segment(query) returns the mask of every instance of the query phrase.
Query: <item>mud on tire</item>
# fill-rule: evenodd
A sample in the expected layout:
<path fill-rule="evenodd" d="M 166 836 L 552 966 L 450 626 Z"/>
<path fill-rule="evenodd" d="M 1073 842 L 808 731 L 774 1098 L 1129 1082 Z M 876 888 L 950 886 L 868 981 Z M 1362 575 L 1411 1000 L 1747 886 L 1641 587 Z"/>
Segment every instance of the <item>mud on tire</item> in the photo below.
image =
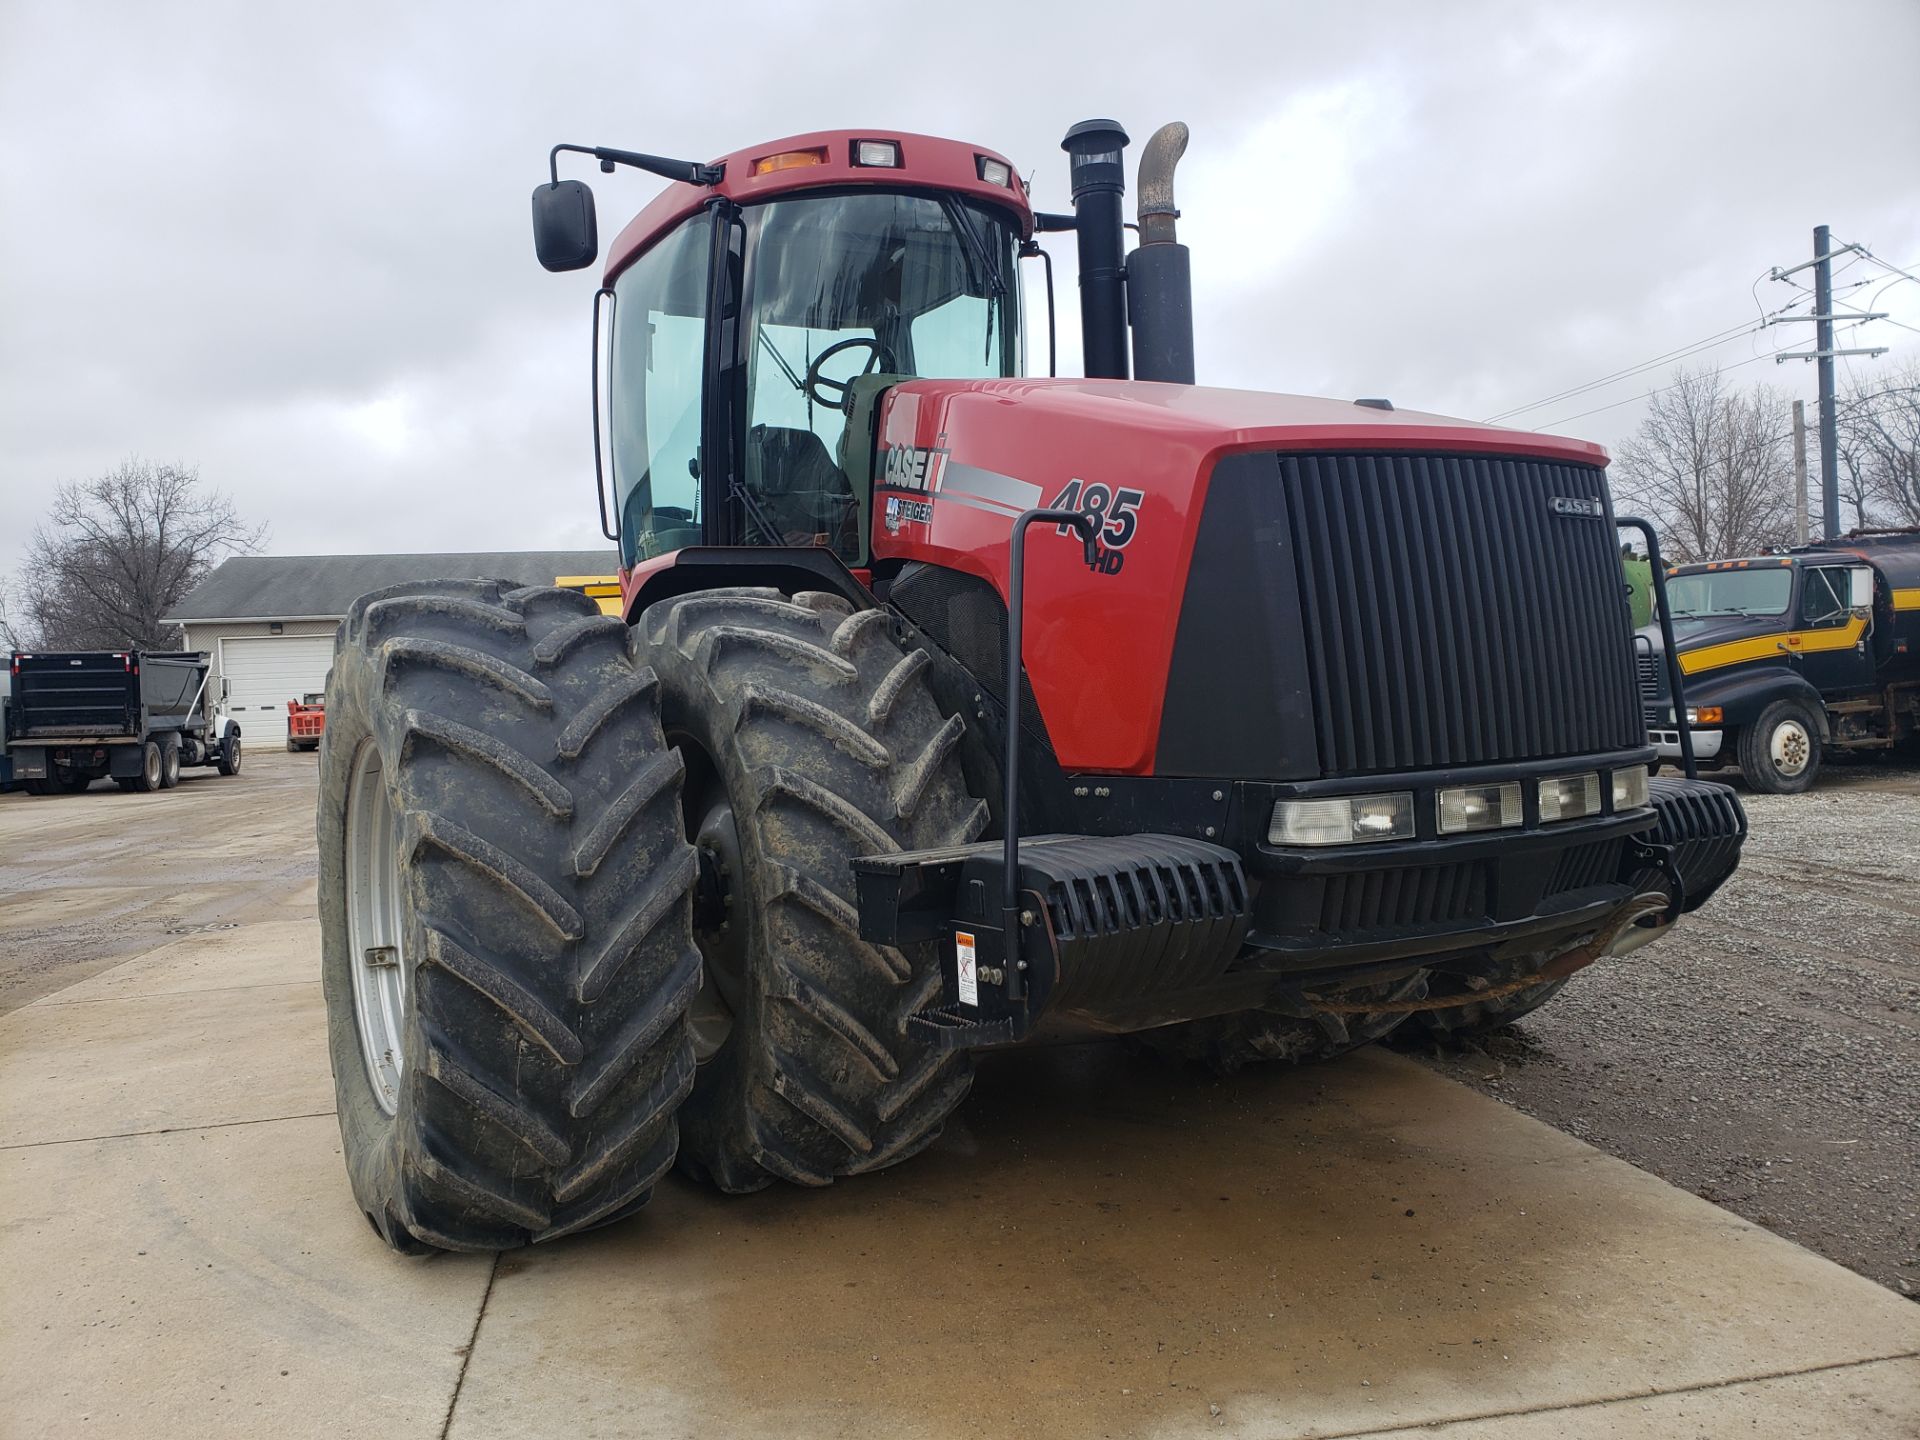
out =
<path fill-rule="evenodd" d="M 684 1014 L 700 978 L 688 920 L 694 864 L 679 819 L 680 762 L 660 735 L 655 676 L 633 657 L 628 629 L 575 592 L 474 581 L 397 586 L 356 601 L 340 631 L 328 687 L 318 815 L 323 976 L 343 1147 L 356 1199 L 376 1229 L 397 1249 L 485 1250 L 518 1245 L 613 1221 L 641 1206 L 677 1152 L 676 1112 L 694 1073 Z M 380 1100 L 356 1022 L 348 911 L 348 800 L 358 765 L 381 767 L 360 785 L 391 803 L 401 901 L 401 1060 L 390 1111 Z"/>
<path fill-rule="evenodd" d="M 647 658 L 661 678 L 663 717 L 670 740 L 689 748 L 689 809 L 700 786 L 731 808 L 741 861 L 727 923 L 744 925 L 731 1031 L 701 1069 L 683 1113 L 683 1165 L 731 1193 L 760 1189 L 776 1178 L 810 1186 L 895 1163 L 930 1144 L 971 1083 L 966 1055 L 933 1051 L 907 1036 L 906 1019 L 937 996 L 941 974 L 931 945 L 906 954 L 858 938 L 851 857 L 972 841 L 985 829 L 989 812 L 964 787 L 957 748 L 963 722 L 942 715 L 925 683 L 926 653 L 900 647 L 884 610 L 853 611 L 837 596 L 740 589 L 700 593 L 659 603 L 642 620 Z"/>

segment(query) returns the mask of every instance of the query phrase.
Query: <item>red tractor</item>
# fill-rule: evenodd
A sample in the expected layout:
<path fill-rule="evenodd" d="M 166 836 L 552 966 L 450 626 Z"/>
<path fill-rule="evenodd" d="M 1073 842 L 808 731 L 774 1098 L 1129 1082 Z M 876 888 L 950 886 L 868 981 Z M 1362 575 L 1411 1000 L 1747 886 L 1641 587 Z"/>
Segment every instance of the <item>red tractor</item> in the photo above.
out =
<path fill-rule="evenodd" d="M 557 171 L 569 151 L 673 181 L 612 243 L 594 305 L 594 385 L 602 528 L 620 549 L 622 616 L 573 591 L 478 580 L 408 584 L 360 598 L 344 622 L 328 692 L 319 821 L 325 990 L 346 1160 L 362 1210 L 395 1248 L 496 1249 L 603 1225 L 637 1209 L 673 1163 L 729 1192 L 830 1180 L 895 1164 L 927 1146 L 968 1091 L 974 1051 L 1037 1039 L 1121 1035 L 1217 1067 L 1326 1058 L 1409 1025 L 1428 1033 L 1488 1030 L 1540 1005 L 1583 965 L 1658 938 L 1733 871 L 1746 824 L 1731 791 L 1688 778 L 1653 782 L 1604 452 L 1590 444 L 1351 402 L 1195 387 L 1187 251 L 1175 238 L 1172 177 L 1186 131 L 1167 126 L 1145 147 L 1137 248 L 1123 243 L 1124 132 L 1097 120 L 1068 133 L 1073 213 L 1037 213 L 1010 160 L 973 144 L 886 131 L 811 133 L 701 163 L 560 145 L 533 202 L 538 257 L 553 271 L 599 258 L 592 194 Z M 1019 269 L 1049 231 L 1077 244 L 1086 378 L 1028 379 Z"/>

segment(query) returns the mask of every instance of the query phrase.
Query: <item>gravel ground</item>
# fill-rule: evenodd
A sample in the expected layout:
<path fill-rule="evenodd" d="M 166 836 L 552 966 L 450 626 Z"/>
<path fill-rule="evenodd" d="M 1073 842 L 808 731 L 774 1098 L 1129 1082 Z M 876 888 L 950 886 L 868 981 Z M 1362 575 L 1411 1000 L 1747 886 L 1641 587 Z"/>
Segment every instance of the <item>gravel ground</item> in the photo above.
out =
<path fill-rule="evenodd" d="M 1425 1056 L 1436 1068 L 1907 1295 L 1920 1299 L 1920 765 L 1881 763 L 1831 767 L 1811 793 L 1782 798 L 1741 793 L 1752 825 L 1741 868 L 1724 888 L 1665 941 L 1583 972 L 1545 1009 L 1473 1047 Z"/>

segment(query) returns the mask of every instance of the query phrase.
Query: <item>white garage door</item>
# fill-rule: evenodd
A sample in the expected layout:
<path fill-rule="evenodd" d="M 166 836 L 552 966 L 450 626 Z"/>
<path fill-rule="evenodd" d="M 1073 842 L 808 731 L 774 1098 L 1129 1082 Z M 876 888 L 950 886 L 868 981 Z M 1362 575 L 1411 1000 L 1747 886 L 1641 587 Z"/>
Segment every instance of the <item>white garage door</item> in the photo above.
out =
<path fill-rule="evenodd" d="M 286 701 L 323 690 L 333 655 L 333 636 L 284 636 L 222 639 L 223 672 L 228 686 L 228 704 L 247 745 L 281 746 L 286 739 Z"/>

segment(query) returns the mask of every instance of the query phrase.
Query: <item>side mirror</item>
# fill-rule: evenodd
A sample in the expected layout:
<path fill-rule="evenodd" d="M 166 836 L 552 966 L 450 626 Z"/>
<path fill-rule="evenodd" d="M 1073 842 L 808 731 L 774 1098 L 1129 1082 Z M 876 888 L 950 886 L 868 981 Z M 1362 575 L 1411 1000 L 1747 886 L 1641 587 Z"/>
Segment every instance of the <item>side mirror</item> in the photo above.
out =
<path fill-rule="evenodd" d="M 230 693 L 228 680 L 223 674 L 221 686 L 221 699 L 224 703 L 229 697 Z"/>
<path fill-rule="evenodd" d="M 542 266 L 553 273 L 583 269 L 596 261 L 598 249 L 595 206 L 590 186 L 577 179 L 537 185 L 531 197 L 536 254 Z"/>
<path fill-rule="evenodd" d="M 1874 602 L 1874 571 L 1868 567 L 1855 567 L 1850 570 L 1850 607 L 1857 610 L 1871 610 Z"/>

